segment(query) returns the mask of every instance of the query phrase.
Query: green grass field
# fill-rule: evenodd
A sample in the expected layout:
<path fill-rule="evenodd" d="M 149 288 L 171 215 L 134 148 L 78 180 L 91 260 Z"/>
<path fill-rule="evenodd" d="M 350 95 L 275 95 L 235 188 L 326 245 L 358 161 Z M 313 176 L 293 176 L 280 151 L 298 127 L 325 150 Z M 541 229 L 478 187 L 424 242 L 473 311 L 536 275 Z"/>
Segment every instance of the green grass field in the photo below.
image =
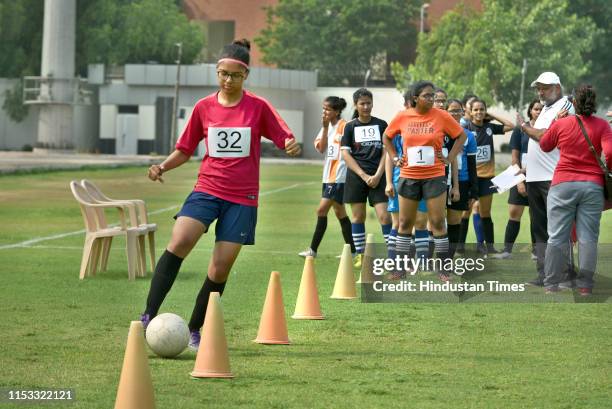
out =
<path fill-rule="evenodd" d="M 328 230 L 316 260 L 319 291 L 325 321 L 288 321 L 291 346 L 263 346 L 252 342 L 256 335 L 270 271 L 280 270 L 287 316 L 292 315 L 304 261 L 295 254 L 308 246 L 316 218 L 314 212 L 320 196 L 320 166 L 263 165 L 256 245 L 244 248 L 234 267 L 222 303 L 234 380 L 194 380 L 189 377 L 196 356 L 188 351 L 172 361 L 149 355 L 157 408 L 610 408 L 612 356 L 612 306 L 608 303 L 370 303 L 330 300 L 342 242 L 338 223 L 330 213 Z M 80 282 L 78 276 L 84 233 L 63 235 L 83 229 L 82 215 L 67 186 L 70 179 L 93 179 L 110 197 L 146 199 L 152 220 L 160 226 L 156 236 L 158 257 L 169 240 L 174 206 L 180 205 L 195 182 L 197 163 L 192 163 L 167 174 L 165 185 L 147 181 L 145 168 L 101 169 L 0 177 L 0 267 L 1 271 L 0 386 L 21 389 L 46 388 L 75 388 L 77 401 L 66 408 L 112 408 L 122 364 L 129 323 L 141 314 L 152 275 L 128 282 L 123 240 L 115 240 L 108 271 Z M 188 318 L 204 277 L 214 237 L 207 234 L 184 263 L 177 281 L 161 309 Z M 498 241 L 502 241 L 507 215 L 506 195 L 494 199 L 494 218 Z M 612 212 L 603 216 L 601 242 L 612 243 Z M 527 256 L 499 263 L 534 268 Z M 518 242 L 528 242 L 528 217 L 526 213 Z M 381 233 L 373 218 L 368 219 L 368 229 L 381 240 Z M 26 247 L 10 248 L 6 246 L 31 240 Z M 14 408 L 41 407 L 34 404 L 19 404 Z M 611 270 L 607 263 L 598 270 Z M 58 235 L 56 239 L 33 240 Z"/>

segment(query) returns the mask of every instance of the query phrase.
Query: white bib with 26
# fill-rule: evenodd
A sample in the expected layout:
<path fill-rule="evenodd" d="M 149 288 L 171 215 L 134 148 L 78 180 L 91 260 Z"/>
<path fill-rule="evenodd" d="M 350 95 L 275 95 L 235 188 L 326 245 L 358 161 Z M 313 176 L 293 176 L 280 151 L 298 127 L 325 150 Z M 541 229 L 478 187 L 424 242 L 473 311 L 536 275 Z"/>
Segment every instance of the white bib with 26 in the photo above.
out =
<path fill-rule="evenodd" d="M 435 154 L 433 146 L 418 146 L 408 148 L 407 157 L 408 155 L 408 166 L 429 166 L 434 165 L 435 161 Z"/>
<path fill-rule="evenodd" d="M 477 153 L 476 160 L 477 164 L 488 162 L 491 160 L 491 146 L 489 145 L 485 145 L 481 146 L 477 146 Z"/>
<path fill-rule="evenodd" d="M 251 127 L 208 127 L 208 152 L 209 156 L 219 158 L 233 158 L 246 157 L 250 155 L 251 137 Z"/>
<path fill-rule="evenodd" d="M 372 126 L 365 126 L 355 127 L 354 132 L 355 142 L 358 143 L 370 142 L 381 141 L 381 137 L 379 127 L 377 124 Z"/>

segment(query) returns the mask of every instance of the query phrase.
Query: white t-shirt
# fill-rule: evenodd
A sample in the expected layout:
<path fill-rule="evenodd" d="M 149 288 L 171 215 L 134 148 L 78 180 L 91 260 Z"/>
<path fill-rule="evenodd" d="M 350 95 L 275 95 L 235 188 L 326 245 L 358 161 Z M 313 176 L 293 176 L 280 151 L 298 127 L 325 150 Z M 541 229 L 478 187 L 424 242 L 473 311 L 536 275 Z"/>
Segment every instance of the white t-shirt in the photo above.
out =
<path fill-rule="evenodd" d="M 329 124 L 328 128 L 327 147 L 325 154 L 325 163 L 322 180 L 323 183 L 344 183 L 346 178 L 346 165 L 342 157 L 340 150 L 340 143 L 345 122 L 344 120 L 339 120 L 335 125 Z M 321 128 L 315 140 L 316 142 L 322 138 L 323 128 Z"/>
<path fill-rule="evenodd" d="M 541 150 L 538 142 L 530 138 L 526 160 L 524 164 L 527 172 L 526 177 L 526 182 L 551 181 L 553 177 L 554 170 L 559 160 L 560 156 L 559 150 L 555 148 L 553 151 L 546 153 Z M 571 115 L 575 113 L 573 105 L 568 100 L 565 95 L 551 105 L 543 108 L 534 125 L 535 129 L 548 129 L 558 113 L 563 109 L 567 109 Z"/>

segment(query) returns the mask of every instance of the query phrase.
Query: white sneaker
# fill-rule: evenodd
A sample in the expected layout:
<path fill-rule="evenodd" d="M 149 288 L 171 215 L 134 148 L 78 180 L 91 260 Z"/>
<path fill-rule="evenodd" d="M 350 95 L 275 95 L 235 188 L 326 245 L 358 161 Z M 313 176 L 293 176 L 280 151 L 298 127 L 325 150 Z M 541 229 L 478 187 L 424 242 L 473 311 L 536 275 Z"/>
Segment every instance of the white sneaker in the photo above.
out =
<path fill-rule="evenodd" d="M 298 255 L 305 258 L 309 256 L 313 257 L 314 259 L 317 255 L 317 253 L 310 248 L 299 253 L 298 254 Z"/>
<path fill-rule="evenodd" d="M 492 254 L 491 257 L 495 259 L 508 259 L 512 257 L 512 254 L 508 252 L 505 251 L 500 253 L 494 254 Z"/>

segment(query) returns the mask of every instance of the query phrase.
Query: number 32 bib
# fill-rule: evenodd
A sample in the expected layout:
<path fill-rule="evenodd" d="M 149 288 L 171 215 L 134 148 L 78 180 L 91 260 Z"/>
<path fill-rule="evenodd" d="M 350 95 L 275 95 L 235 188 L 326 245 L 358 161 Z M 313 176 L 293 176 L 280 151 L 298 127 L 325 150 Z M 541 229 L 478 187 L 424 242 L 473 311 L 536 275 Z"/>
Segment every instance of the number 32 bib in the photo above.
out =
<path fill-rule="evenodd" d="M 233 158 L 246 157 L 250 155 L 251 137 L 251 127 L 228 127 L 226 128 L 208 127 L 208 152 L 209 156 L 217 158 Z"/>

